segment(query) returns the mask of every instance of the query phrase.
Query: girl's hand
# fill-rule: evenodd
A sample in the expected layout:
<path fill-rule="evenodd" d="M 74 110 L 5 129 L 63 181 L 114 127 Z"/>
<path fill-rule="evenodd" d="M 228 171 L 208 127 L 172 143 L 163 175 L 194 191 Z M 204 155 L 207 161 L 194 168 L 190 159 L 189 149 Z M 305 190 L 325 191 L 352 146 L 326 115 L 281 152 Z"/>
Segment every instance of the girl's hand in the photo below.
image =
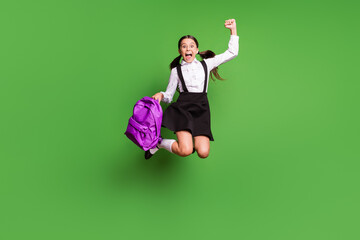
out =
<path fill-rule="evenodd" d="M 225 20 L 225 28 L 227 28 L 231 30 L 231 35 L 237 35 L 236 30 L 236 23 L 235 19 L 227 19 L 229 20 Z"/>
<path fill-rule="evenodd" d="M 160 101 L 164 98 L 163 94 L 159 92 L 160 93 L 156 93 L 156 94 L 151 97 L 156 100 L 160 103 Z"/>

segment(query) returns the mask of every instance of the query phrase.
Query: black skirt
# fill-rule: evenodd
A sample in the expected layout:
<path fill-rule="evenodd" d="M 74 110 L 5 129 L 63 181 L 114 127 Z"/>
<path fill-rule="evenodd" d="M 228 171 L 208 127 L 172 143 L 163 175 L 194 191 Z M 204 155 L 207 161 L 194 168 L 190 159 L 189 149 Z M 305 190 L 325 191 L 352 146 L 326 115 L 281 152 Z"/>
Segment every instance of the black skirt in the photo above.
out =
<path fill-rule="evenodd" d="M 209 141 L 214 141 L 211 131 L 210 120 L 210 110 L 207 95 L 207 93 L 202 93 L 182 92 L 178 98 L 176 102 L 172 103 L 164 112 L 163 117 L 162 126 L 167 128 L 175 132 L 180 131 L 189 131 L 193 137 L 198 136 L 206 136 L 211 140 Z"/>

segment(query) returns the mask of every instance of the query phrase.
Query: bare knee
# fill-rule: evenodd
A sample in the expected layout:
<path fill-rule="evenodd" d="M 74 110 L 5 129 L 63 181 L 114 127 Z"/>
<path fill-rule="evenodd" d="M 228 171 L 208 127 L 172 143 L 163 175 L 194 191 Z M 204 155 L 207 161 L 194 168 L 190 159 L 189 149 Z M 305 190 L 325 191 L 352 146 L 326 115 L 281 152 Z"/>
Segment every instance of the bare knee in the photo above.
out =
<path fill-rule="evenodd" d="M 207 158 L 209 154 L 210 148 L 210 144 L 209 140 L 211 140 L 206 136 L 197 136 L 193 139 L 195 139 L 195 148 L 199 157 L 202 158 Z"/>
<path fill-rule="evenodd" d="M 207 158 L 209 155 L 209 149 L 205 148 L 199 148 L 197 151 L 198 156 L 201 158 Z"/>
<path fill-rule="evenodd" d="M 179 153 L 179 155 L 183 157 L 188 156 L 191 154 L 192 154 L 193 148 L 192 146 L 180 146 Z"/>

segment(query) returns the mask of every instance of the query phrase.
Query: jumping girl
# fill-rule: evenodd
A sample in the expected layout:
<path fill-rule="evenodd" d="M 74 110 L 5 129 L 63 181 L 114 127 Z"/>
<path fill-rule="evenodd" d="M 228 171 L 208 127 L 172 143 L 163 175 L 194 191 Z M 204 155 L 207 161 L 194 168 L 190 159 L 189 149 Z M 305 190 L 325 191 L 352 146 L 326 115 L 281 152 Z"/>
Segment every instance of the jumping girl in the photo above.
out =
<path fill-rule="evenodd" d="M 217 55 L 210 50 L 199 52 L 197 39 L 190 35 L 183 36 L 178 42 L 178 51 L 180 55 L 174 59 L 170 65 L 171 72 L 168 86 L 165 92 L 156 93 L 152 98 L 159 101 L 170 103 L 178 86 L 180 94 L 176 102 L 172 103 L 165 111 L 163 117 L 162 126 L 167 128 L 175 132 L 178 140 L 170 139 L 163 139 L 156 148 L 145 151 L 145 158 L 149 159 L 159 148 L 163 148 L 180 156 L 187 156 L 196 151 L 199 157 L 205 158 L 209 155 L 210 147 L 210 141 L 214 141 L 211 131 L 210 124 L 210 111 L 207 97 L 208 79 L 209 74 L 214 81 L 213 76 L 219 80 L 223 80 L 219 75 L 217 71 L 218 66 L 234 58 L 238 55 L 239 38 L 237 34 L 235 19 L 230 19 L 225 21 L 225 28 L 230 29 L 231 34 L 228 48 L 224 53 Z M 196 54 L 199 54 L 203 60 L 199 61 L 195 58 Z"/>

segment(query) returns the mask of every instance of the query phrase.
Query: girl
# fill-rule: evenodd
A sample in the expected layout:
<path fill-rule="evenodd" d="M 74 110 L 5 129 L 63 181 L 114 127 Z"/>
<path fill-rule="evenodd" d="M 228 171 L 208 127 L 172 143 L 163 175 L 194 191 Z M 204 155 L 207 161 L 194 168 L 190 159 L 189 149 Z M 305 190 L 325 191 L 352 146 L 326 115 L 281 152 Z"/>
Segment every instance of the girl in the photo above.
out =
<path fill-rule="evenodd" d="M 227 50 L 223 54 L 216 55 L 210 50 L 199 52 L 198 48 L 199 44 L 195 37 L 188 35 L 181 37 L 178 43 L 178 51 L 180 55 L 174 59 L 170 65 L 171 72 L 168 86 L 165 92 L 156 93 L 152 98 L 159 101 L 170 103 L 177 87 L 179 88 L 180 94 L 176 102 L 171 104 L 164 112 L 162 126 L 167 128 L 175 132 L 178 140 L 170 139 L 163 139 L 156 148 L 145 151 L 145 159 L 149 159 L 159 148 L 163 148 L 180 156 L 187 156 L 196 151 L 201 158 L 205 158 L 209 155 L 210 147 L 210 141 L 214 140 L 211 132 L 210 123 L 210 111 L 207 97 L 208 77 L 210 72 L 212 80 L 214 75 L 217 79 L 222 80 L 217 71 L 218 66 L 234 58 L 238 55 L 238 45 L 239 38 L 237 35 L 235 19 L 230 19 L 225 21 L 225 28 L 230 29 L 231 35 Z M 200 62 L 195 58 L 198 53 L 204 60 Z M 182 57 L 181 64 L 179 62 Z"/>

